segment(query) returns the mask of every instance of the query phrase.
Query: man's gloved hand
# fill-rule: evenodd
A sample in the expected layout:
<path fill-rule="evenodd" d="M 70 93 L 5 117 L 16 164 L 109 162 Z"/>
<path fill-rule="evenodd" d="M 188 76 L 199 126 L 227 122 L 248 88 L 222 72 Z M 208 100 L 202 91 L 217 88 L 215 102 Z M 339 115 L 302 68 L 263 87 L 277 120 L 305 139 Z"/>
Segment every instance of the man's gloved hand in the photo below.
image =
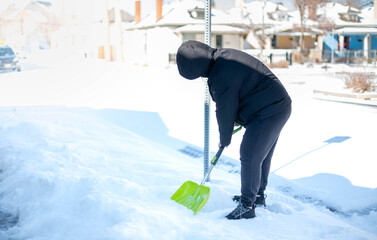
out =
<path fill-rule="evenodd" d="M 236 122 L 234 122 L 234 127 L 238 127 L 237 128 L 241 126 L 241 125 Z M 219 143 L 218 146 L 220 149 L 222 147 L 221 143 Z M 235 133 L 234 131 L 233 134 Z"/>

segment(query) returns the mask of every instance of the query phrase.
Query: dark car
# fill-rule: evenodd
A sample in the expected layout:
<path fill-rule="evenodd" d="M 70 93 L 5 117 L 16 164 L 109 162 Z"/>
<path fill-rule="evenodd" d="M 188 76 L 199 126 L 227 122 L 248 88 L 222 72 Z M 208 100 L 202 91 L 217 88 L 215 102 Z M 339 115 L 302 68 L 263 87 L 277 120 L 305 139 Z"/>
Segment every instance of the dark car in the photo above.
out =
<path fill-rule="evenodd" d="M 12 48 L 11 48 L 7 46 L 0 46 L 0 70 L 6 70 L 21 71 L 21 67 L 18 59 Z"/>

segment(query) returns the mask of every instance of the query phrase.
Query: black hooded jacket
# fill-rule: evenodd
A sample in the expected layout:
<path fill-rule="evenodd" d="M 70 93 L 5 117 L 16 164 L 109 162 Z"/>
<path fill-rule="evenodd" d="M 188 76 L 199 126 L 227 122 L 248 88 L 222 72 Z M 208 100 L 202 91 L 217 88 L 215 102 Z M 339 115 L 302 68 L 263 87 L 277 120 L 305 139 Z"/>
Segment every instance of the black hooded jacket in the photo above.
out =
<path fill-rule="evenodd" d="M 288 108 L 291 103 L 291 99 L 282 84 L 274 74 L 260 61 L 248 54 L 238 50 L 232 49 L 214 49 L 203 43 L 191 40 L 182 44 L 178 50 L 176 59 L 178 68 L 180 75 L 188 79 L 195 79 L 199 77 L 207 77 L 209 89 L 213 100 L 216 102 L 216 115 L 219 127 L 221 145 L 226 146 L 230 144 L 233 130 L 235 121 L 236 122 L 246 127 L 253 118 L 258 117 L 262 119 L 273 115 Z"/>

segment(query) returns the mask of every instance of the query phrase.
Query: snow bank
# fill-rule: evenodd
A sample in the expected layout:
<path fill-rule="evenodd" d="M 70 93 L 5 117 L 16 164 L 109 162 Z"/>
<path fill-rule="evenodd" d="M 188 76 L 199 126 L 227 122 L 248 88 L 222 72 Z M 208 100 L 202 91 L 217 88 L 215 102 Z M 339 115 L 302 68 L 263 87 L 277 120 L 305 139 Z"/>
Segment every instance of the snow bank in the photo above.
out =
<path fill-rule="evenodd" d="M 377 232 L 373 227 L 377 222 L 375 209 L 366 214 L 352 213 L 352 209 L 363 210 L 375 202 L 376 189 L 357 188 L 342 179 L 336 182 L 337 176 L 323 175 L 293 181 L 275 175 L 271 177 L 271 189 L 267 192 L 268 208 L 257 210 L 257 218 L 252 220 L 228 221 L 223 217 L 236 206 L 231 200 L 231 195 L 239 193 L 239 176 L 236 170 L 240 167 L 232 161 L 228 165 L 224 162 L 214 169 L 212 176 L 210 201 L 195 217 L 191 211 L 169 199 L 185 180 L 200 182 L 202 177 L 201 159 L 193 159 L 169 147 L 162 141 L 153 141 L 153 136 L 140 136 L 133 126 L 119 124 L 119 117 L 125 122 L 137 113 L 108 109 L 104 111 L 85 108 L 45 107 L 22 107 L 10 108 L 2 107 L 0 111 L 0 160 L 2 169 L 0 187 L 0 204 L 2 211 L 18 217 L 17 225 L 1 232 L 5 239 L 112 239 L 273 239 L 376 239 Z M 350 212 L 350 217 L 328 211 L 328 206 L 332 206 L 341 212 Z M 307 202 L 304 196 L 315 200 Z M 360 201 L 354 201 L 358 195 Z"/>

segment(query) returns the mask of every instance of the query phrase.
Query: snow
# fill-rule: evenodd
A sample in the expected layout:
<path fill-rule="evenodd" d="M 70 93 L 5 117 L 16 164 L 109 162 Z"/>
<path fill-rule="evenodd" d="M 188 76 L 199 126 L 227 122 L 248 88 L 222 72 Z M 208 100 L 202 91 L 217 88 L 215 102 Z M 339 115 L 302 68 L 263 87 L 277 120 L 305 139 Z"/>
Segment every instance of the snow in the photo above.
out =
<path fill-rule="evenodd" d="M 215 33 L 246 33 L 246 31 L 244 29 L 230 26 L 224 25 L 214 25 L 212 26 L 211 27 L 211 31 Z M 175 31 L 176 32 L 198 32 L 202 31 L 203 27 L 202 25 L 197 25 L 189 24 L 191 25 L 186 25 L 182 27 L 177 28 Z"/>
<path fill-rule="evenodd" d="M 340 64 L 324 68 L 320 65 L 295 65 L 287 69 L 274 69 L 293 98 L 293 113 L 281 135 L 272 164 L 270 180 L 267 192 L 267 208 L 256 208 L 257 218 L 251 220 L 229 221 L 223 217 L 237 205 L 230 198 L 240 191 L 238 151 L 243 131 L 236 134 L 211 174 L 211 182 L 206 184 L 211 190 L 211 196 L 205 207 L 197 214 L 170 200 L 170 196 L 188 179 L 200 184 L 203 177 L 202 159 L 182 153 L 182 149 L 189 147 L 201 152 L 203 137 L 203 99 L 204 89 L 202 80 L 188 81 L 179 76 L 174 65 L 161 68 L 134 66 L 68 57 L 52 59 L 43 54 L 41 59 L 34 58 L 32 63 L 23 63 L 23 71 L 0 73 L 0 218 L 0 239 L 26 239 L 30 240 L 59 239 L 270 239 L 377 239 L 377 194 L 375 141 L 377 116 L 377 108 L 369 106 L 313 99 L 312 89 L 328 87 L 340 89 L 342 81 L 337 72 L 356 70 L 358 68 Z M 213 104 L 211 114 L 211 151 L 216 151 L 218 136 Z M 368 66 L 365 71 L 375 71 L 374 66 Z"/>
<path fill-rule="evenodd" d="M 157 25 L 162 26 L 162 25 L 173 26 L 179 26 L 187 24 L 204 25 L 204 20 L 199 18 L 195 19 L 190 15 L 190 11 L 197 9 L 204 9 L 205 5 L 203 1 L 193 0 L 188 0 L 182 1 L 176 0 L 163 5 L 163 16 L 161 20 L 156 21 L 156 14 L 154 11 L 149 14 L 137 24 L 130 28 L 142 28 L 149 27 Z M 212 18 L 211 22 L 215 25 L 233 25 L 236 23 L 241 24 L 245 22 L 238 17 L 228 14 L 222 10 L 215 8 L 211 10 Z"/>
<path fill-rule="evenodd" d="M 346 28 L 341 28 L 334 31 L 335 34 L 369 34 L 367 33 L 373 34 L 377 34 L 377 28 L 358 28 L 344 27 Z"/>

